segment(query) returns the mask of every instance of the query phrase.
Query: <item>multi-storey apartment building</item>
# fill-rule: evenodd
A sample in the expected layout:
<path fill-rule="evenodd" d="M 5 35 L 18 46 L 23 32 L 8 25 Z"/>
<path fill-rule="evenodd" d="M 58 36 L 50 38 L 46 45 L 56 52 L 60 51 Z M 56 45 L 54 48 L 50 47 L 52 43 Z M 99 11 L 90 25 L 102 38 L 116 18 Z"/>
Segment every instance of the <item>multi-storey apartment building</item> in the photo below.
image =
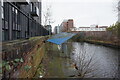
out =
<path fill-rule="evenodd" d="M 60 26 L 58 25 L 59 26 L 55 26 L 54 31 L 55 34 L 57 34 L 61 32 L 60 30 Z"/>
<path fill-rule="evenodd" d="M 2 22 L 2 41 L 13 40 L 18 39 L 22 39 L 23 37 L 23 39 L 35 36 L 48 35 L 48 31 L 44 28 L 42 27 L 41 22 L 41 0 L 5 0 L 5 2 L 3 2 L 3 0 L 1 2 L 1 10 L 0 10 Z"/>
<path fill-rule="evenodd" d="M 64 32 L 69 32 L 71 27 L 72 29 L 74 27 L 74 23 L 73 19 L 67 19 L 69 20 L 65 20 L 61 23 L 60 28 L 61 26 L 61 31 Z"/>

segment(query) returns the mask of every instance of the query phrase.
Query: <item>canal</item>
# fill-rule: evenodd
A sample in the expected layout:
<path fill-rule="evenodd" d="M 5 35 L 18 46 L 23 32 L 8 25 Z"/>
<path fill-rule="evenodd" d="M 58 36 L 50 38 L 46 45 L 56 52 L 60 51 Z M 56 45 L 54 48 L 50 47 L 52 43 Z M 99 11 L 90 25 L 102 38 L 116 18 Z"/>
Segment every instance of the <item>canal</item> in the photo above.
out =
<path fill-rule="evenodd" d="M 39 67 L 36 73 L 35 77 L 52 78 L 68 78 L 72 77 L 79 78 L 116 78 L 118 75 L 118 55 L 119 51 L 118 49 L 114 49 L 109 47 L 105 47 L 100 45 L 91 44 L 83 42 L 67 42 L 59 46 L 51 43 L 46 43 L 46 51 L 45 56 L 42 61 L 42 62 Z"/>

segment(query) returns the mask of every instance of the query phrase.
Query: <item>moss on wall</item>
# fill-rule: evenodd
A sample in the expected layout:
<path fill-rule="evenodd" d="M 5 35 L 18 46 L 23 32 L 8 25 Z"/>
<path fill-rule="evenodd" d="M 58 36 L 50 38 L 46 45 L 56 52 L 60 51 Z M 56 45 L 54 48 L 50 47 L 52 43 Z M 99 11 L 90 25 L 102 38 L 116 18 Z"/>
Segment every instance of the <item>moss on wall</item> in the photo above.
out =
<path fill-rule="evenodd" d="M 44 56 L 45 48 L 45 42 L 44 44 L 45 40 L 49 37 L 47 36 L 43 36 L 39 37 L 33 37 L 29 39 L 25 40 L 18 40 L 6 42 L 3 42 L 2 46 L 3 48 L 2 53 L 2 57 L 4 58 L 2 58 L 4 62 L 9 62 L 10 69 L 9 71 L 5 70 L 3 70 L 3 77 L 8 78 L 31 78 L 33 77 L 35 73 L 37 68 L 41 61 L 43 56 Z M 13 60 L 20 60 L 18 59 L 23 59 L 22 62 L 18 62 L 17 65 L 18 66 L 16 66 L 12 64 L 11 66 L 11 62 L 16 62 Z"/>
<path fill-rule="evenodd" d="M 21 78 L 32 78 L 34 75 L 38 67 L 41 62 L 42 59 L 44 55 L 45 49 L 44 51 L 45 48 L 43 47 L 45 47 L 43 43 L 42 46 L 39 48 L 36 47 L 33 51 L 29 54 L 25 64 L 22 66 L 19 72 L 20 73 L 18 77 Z M 28 69 L 28 71 L 24 68 L 27 66 L 31 67 Z"/>

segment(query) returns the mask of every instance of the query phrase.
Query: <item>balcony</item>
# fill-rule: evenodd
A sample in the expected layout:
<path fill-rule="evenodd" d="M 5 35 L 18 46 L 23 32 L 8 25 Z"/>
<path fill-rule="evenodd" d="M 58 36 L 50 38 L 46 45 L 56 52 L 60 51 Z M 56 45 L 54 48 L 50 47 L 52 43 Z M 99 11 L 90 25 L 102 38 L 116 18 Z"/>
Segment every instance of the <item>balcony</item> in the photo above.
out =
<path fill-rule="evenodd" d="M 21 5 L 28 5 L 29 4 L 29 0 L 18 0 L 18 3 Z"/>
<path fill-rule="evenodd" d="M 34 7 L 31 11 L 31 15 L 35 17 L 38 17 L 39 15 L 39 11 L 38 7 Z"/>

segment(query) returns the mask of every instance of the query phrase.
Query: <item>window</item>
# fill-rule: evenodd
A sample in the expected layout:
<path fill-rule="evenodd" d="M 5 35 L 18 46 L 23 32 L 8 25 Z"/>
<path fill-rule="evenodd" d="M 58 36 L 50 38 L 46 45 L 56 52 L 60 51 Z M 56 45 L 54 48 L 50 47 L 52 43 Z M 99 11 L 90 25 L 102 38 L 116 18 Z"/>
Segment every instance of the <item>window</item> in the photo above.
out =
<path fill-rule="evenodd" d="M 4 11 L 3 7 L 1 7 L 2 19 L 4 19 Z"/>
<path fill-rule="evenodd" d="M 18 10 L 16 9 L 15 8 L 15 13 L 18 14 Z"/>
<path fill-rule="evenodd" d="M 15 38 L 15 31 L 12 31 L 12 36 L 14 40 Z"/>
<path fill-rule="evenodd" d="M 19 29 L 17 28 L 17 24 L 15 24 L 15 30 Z"/>
<path fill-rule="evenodd" d="M 13 6 L 12 9 L 13 13 L 15 10 Z"/>
<path fill-rule="evenodd" d="M 3 0 L 1 0 L 1 6 L 3 6 Z"/>
<path fill-rule="evenodd" d="M 4 20 L 2 20 L 2 28 L 4 28 Z"/>
<path fill-rule="evenodd" d="M 16 8 L 15 10 L 15 30 L 17 30 L 17 16 L 18 12 Z"/>
<path fill-rule="evenodd" d="M 5 41 L 8 40 L 9 40 L 9 35 L 8 30 L 4 30 L 3 35 Z"/>
<path fill-rule="evenodd" d="M 1 0 L 1 11 L 2 15 L 1 13 L 2 19 L 4 19 L 4 4 L 3 0 Z"/>
<path fill-rule="evenodd" d="M 33 11 L 33 3 L 31 1 L 30 8 L 31 6 L 31 11 Z"/>
<path fill-rule="evenodd" d="M 20 33 L 21 32 L 17 31 L 17 39 L 21 38 L 20 37 Z"/>
<path fill-rule="evenodd" d="M 9 22 L 5 21 L 5 29 L 8 29 L 8 23 Z"/>
<path fill-rule="evenodd" d="M 17 39 L 17 31 L 12 31 L 12 33 L 13 39 Z"/>
<path fill-rule="evenodd" d="M 39 9 L 40 8 L 36 7 L 37 15 L 39 15 Z"/>
<path fill-rule="evenodd" d="M 2 30 L 2 41 L 4 41 L 4 30 Z"/>
<path fill-rule="evenodd" d="M 13 30 L 15 30 L 15 23 L 13 21 Z"/>
<path fill-rule="evenodd" d="M 20 32 L 22 30 L 21 26 L 19 26 Z"/>
<path fill-rule="evenodd" d="M 5 21 L 9 21 L 9 8 L 8 3 L 4 3 L 4 17 Z"/>
<path fill-rule="evenodd" d="M 18 25 L 18 29 L 20 32 L 20 25 Z"/>
<path fill-rule="evenodd" d="M 17 26 L 16 24 L 17 22 L 17 17 L 16 17 L 18 12 L 13 6 L 12 8 L 12 12 L 13 10 L 12 17 L 12 24 L 13 30 L 16 30 Z"/>

